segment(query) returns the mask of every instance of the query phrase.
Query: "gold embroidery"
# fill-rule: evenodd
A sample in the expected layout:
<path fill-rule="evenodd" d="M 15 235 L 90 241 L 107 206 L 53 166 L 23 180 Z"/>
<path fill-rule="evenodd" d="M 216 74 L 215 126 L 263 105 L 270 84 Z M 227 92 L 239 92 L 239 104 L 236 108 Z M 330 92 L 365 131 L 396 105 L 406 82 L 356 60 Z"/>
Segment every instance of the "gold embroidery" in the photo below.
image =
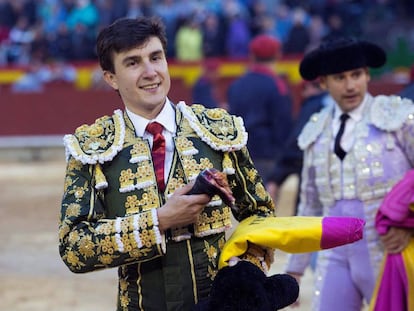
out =
<path fill-rule="evenodd" d="M 102 168 L 100 164 L 98 163 L 96 164 L 95 165 L 95 185 L 96 189 L 102 189 L 107 187 L 108 186 L 106 178 L 102 170 Z"/>
<path fill-rule="evenodd" d="M 70 187 L 74 184 L 74 182 L 71 177 L 67 176 L 66 177 L 64 183 L 64 192 L 66 193 Z"/>
<path fill-rule="evenodd" d="M 120 191 L 123 192 L 130 190 L 129 191 L 134 189 L 134 184 L 135 174 L 131 171 L 133 170 L 129 168 L 129 169 L 120 171 L 122 172 L 119 178 L 120 186 Z"/>
<path fill-rule="evenodd" d="M 114 245 L 117 244 L 113 242 L 111 237 L 109 236 L 105 236 L 105 238 L 100 240 L 99 242 L 102 252 L 107 253 L 113 254 L 114 250 Z"/>
<path fill-rule="evenodd" d="M 103 223 L 98 226 L 100 227 L 97 227 L 97 233 L 103 234 L 105 235 L 109 235 L 113 233 L 114 233 L 113 227 L 114 228 L 112 223 L 110 222 L 106 223 Z"/>
<path fill-rule="evenodd" d="M 65 214 L 66 217 L 76 217 L 80 215 L 81 207 L 79 204 L 75 203 L 70 203 L 67 207 Z"/>
<path fill-rule="evenodd" d="M 246 169 L 246 173 L 247 177 L 250 182 L 255 182 L 257 177 L 258 173 L 256 169 Z"/>
<path fill-rule="evenodd" d="M 231 227 L 231 211 L 229 207 L 225 206 L 225 207 L 219 209 L 215 208 L 210 208 L 206 207 L 204 213 L 200 214 L 197 222 L 194 226 L 196 236 L 205 236 L 213 233 L 224 232 L 225 229 Z"/>
<path fill-rule="evenodd" d="M 60 226 L 59 227 L 59 240 L 62 241 L 63 239 L 70 231 L 71 230 L 69 225 L 68 225 L 65 220 L 65 222 L 62 222 Z"/>
<path fill-rule="evenodd" d="M 167 185 L 167 193 L 172 193 L 179 188 L 184 185 L 184 180 L 181 176 L 181 178 L 170 178 L 170 179 Z"/>
<path fill-rule="evenodd" d="M 86 265 L 82 263 L 76 253 L 77 252 L 72 251 L 68 251 L 66 255 L 66 260 L 70 265 L 79 269 L 80 268 Z"/>
<path fill-rule="evenodd" d="M 73 185 L 72 190 L 71 190 L 67 193 L 72 194 L 74 194 L 76 201 L 79 201 L 84 197 L 85 193 L 89 191 L 88 188 L 88 184 L 85 180 L 85 182 L 83 186 Z"/>
<path fill-rule="evenodd" d="M 94 248 L 94 243 L 93 243 L 90 235 L 87 235 L 80 240 L 79 245 L 79 251 L 82 256 L 86 258 L 91 257 L 95 255 Z"/>
<path fill-rule="evenodd" d="M 78 161 L 71 157 L 67 164 L 67 170 L 70 172 L 75 170 L 80 171 L 82 167 L 82 163 Z"/>
<path fill-rule="evenodd" d="M 70 233 L 68 237 L 68 241 L 72 244 L 78 243 L 76 242 L 79 241 L 79 236 L 78 232 L 74 231 L 70 232 Z"/>
<path fill-rule="evenodd" d="M 225 110 L 220 108 L 212 109 L 207 109 L 200 105 L 194 104 L 190 107 L 181 102 L 177 106 L 183 114 L 184 118 L 188 120 L 191 127 L 203 141 L 216 150 L 226 151 L 239 150 L 247 144 L 247 135 L 241 118 L 230 115 Z"/>
<path fill-rule="evenodd" d="M 263 185 L 264 184 L 259 183 L 257 184 L 256 185 L 255 190 L 257 195 L 260 199 L 265 200 L 267 197 L 267 193 Z"/>
<path fill-rule="evenodd" d="M 135 176 L 137 180 L 138 181 L 139 181 L 138 185 L 140 185 L 138 188 L 146 187 L 150 185 L 155 184 L 156 176 L 155 178 L 154 170 L 151 164 L 151 162 L 147 161 L 138 164 L 137 172 L 136 172 Z"/>
<path fill-rule="evenodd" d="M 217 267 L 217 259 L 219 254 L 219 250 L 221 251 L 222 248 L 225 242 L 225 237 L 223 236 L 218 241 L 217 245 L 219 249 L 214 245 L 210 244 L 208 241 L 204 241 L 204 247 L 203 251 L 206 255 L 208 259 L 209 263 L 208 268 L 208 275 L 212 281 L 214 279 L 216 275 L 218 270 Z"/>
<path fill-rule="evenodd" d="M 135 214 L 139 212 L 139 205 L 140 203 L 136 195 L 131 195 L 133 196 L 128 196 L 125 203 L 126 213 L 128 215 Z"/>
<path fill-rule="evenodd" d="M 176 136 L 175 143 L 176 147 L 179 153 L 187 156 L 189 155 L 193 155 L 198 154 L 198 150 L 194 147 L 193 142 L 188 139 L 187 137 L 183 136 L 178 136 L 177 138 Z"/>
<path fill-rule="evenodd" d="M 131 157 L 130 162 L 133 163 L 137 163 L 146 160 L 148 160 L 150 155 L 150 151 L 147 143 L 143 141 L 139 141 L 139 142 L 134 143 L 131 150 L 130 151 Z"/>
<path fill-rule="evenodd" d="M 157 193 L 154 187 L 150 187 L 145 189 L 146 190 L 142 194 L 141 200 L 135 195 L 128 196 L 125 203 L 126 215 L 130 215 L 149 210 L 156 208 L 160 206 L 159 198 Z"/>
<path fill-rule="evenodd" d="M 128 289 L 129 283 L 124 279 L 120 279 L 119 282 L 120 291 L 120 295 L 119 300 L 120 298 L 120 304 L 123 309 L 126 310 L 130 302 L 129 294 L 128 293 Z"/>
<path fill-rule="evenodd" d="M 106 266 L 110 265 L 113 261 L 113 259 L 111 255 L 109 254 L 103 254 L 105 255 L 100 255 L 98 258 L 98 259 L 102 264 Z"/>

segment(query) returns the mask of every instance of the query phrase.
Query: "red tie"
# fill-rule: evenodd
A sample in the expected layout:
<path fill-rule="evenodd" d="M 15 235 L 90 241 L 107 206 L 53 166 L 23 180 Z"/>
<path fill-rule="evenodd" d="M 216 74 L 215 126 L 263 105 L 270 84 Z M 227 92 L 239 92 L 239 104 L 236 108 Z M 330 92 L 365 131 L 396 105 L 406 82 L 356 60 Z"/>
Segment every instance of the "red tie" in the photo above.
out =
<path fill-rule="evenodd" d="M 155 170 L 157 181 L 158 186 L 161 191 L 163 191 L 165 187 L 164 176 L 165 149 L 165 139 L 163 135 L 162 136 L 163 126 L 156 122 L 152 122 L 147 125 L 146 131 L 153 135 L 153 141 L 152 152 L 151 152 Z"/>

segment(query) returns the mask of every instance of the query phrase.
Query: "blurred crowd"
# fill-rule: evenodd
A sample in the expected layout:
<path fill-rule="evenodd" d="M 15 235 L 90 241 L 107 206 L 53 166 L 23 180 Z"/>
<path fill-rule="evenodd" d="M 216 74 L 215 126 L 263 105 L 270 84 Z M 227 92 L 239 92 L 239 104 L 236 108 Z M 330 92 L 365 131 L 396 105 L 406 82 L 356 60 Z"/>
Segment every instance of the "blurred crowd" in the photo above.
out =
<path fill-rule="evenodd" d="M 249 39 L 260 33 L 272 34 L 282 42 L 284 55 L 300 54 L 317 44 L 326 36 L 341 34 L 364 36 L 365 25 L 370 22 L 393 22 L 414 17 L 414 5 L 413 1 L 379 0 L 362 0 L 358 1 L 336 0 L 177 0 L 0 0 L 0 65 L 24 65 L 47 60 L 64 61 L 95 60 L 94 42 L 99 29 L 120 17 L 159 16 L 165 22 L 169 44 L 168 57 L 183 61 L 197 61 L 203 58 L 214 57 L 242 58 L 247 56 Z"/>

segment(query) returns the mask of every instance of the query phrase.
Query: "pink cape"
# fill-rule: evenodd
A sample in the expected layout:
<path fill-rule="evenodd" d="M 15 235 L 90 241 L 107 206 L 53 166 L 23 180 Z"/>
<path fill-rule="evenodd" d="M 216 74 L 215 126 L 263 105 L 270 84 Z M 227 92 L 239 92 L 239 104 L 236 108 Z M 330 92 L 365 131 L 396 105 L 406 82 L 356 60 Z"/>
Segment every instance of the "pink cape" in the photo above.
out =
<path fill-rule="evenodd" d="M 395 254 L 386 254 L 384 259 L 371 302 L 369 311 L 414 311 L 414 245 L 414 238 L 412 238 L 408 246 L 401 253 Z M 401 181 L 396 184 L 393 188 L 386 196 L 378 211 L 376 218 L 376 227 L 379 234 L 385 234 L 391 226 L 405 228 L 414 228 L 414 170 L 410 170 Z"/>

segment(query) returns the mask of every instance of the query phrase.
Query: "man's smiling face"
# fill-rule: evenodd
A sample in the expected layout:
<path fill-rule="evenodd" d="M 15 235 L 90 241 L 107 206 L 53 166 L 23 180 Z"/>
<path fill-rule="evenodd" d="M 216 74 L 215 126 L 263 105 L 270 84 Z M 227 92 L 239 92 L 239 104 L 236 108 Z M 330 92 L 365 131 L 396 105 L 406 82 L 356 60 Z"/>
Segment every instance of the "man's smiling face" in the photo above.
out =
<path fill-rule="evenodd" d="M 116 53 L 113 55 L 114 73 L 106 71 L 104 73 L 105 80 L 110 86 L 119 92 L 125 106 L 132 112 L 149 119 L 154 118 L 161 110 L 164 104 L 171 85 L 170 77 L 168 69 L 168 65 L 161 41 L 156 37 L 150 37 L 148 41 L 143 45 L 134 48 L 124 52 Z"/>

